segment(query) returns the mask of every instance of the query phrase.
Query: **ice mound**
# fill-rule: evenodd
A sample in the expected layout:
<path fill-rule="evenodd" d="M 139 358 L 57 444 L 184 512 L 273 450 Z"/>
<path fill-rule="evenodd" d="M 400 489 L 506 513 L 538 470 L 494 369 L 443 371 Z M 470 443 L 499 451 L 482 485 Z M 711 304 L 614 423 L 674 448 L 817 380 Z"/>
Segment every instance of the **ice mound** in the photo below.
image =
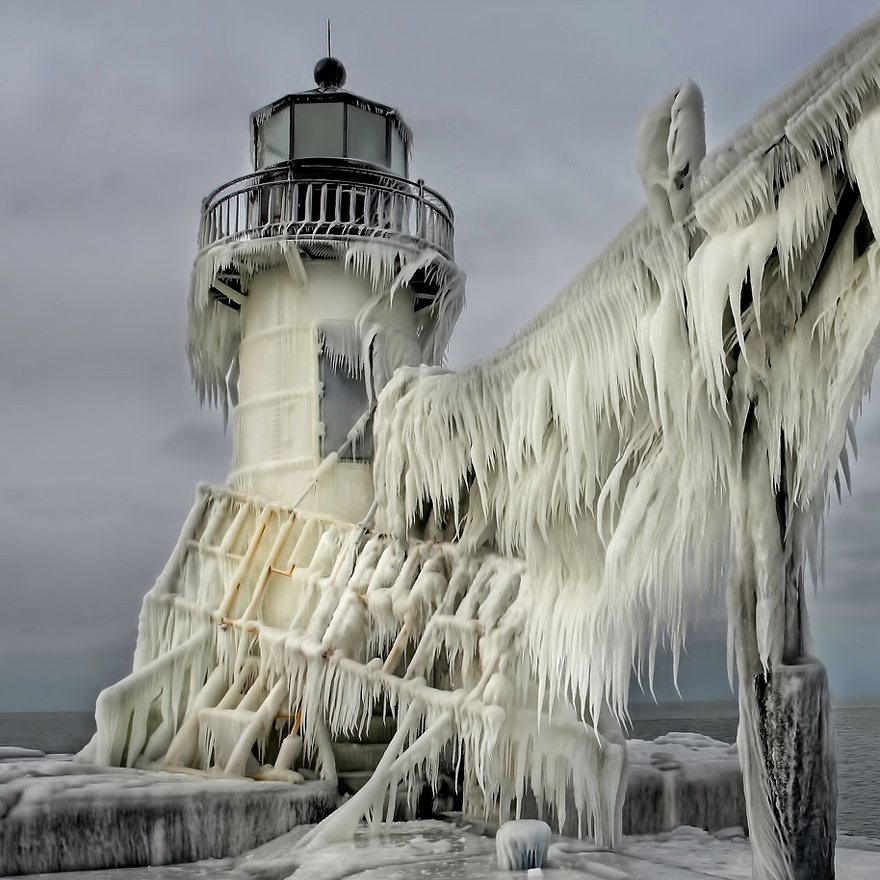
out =
<path fill-rule="evenodd" d="M 543 821 L 526 819 L 505 822 L 498 830 L 495 840 L 498 867 L 503 870 L 518 871 L 543 868 L 546 859 L 551 837 L 550 825 Z"/>

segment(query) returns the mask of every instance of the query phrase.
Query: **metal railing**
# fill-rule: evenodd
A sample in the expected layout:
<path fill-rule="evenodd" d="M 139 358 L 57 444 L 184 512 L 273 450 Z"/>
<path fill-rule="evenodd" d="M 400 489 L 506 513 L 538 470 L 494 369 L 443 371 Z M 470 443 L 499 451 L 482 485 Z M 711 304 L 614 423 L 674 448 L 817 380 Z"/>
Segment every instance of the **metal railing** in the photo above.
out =
<path fill-rule="evenodd" d="M 199 233 L 199 249 L 203 250 L 219 243 L 274 237 L 343 239 L 355 237 L 401 240 L 419 247 L 430 246 L 449 259 L 454 257 L 454 221 L 452 209 L 444 198 L 420 181 L 416 183 L 357 163 L 333 164 L 297 160 L 235 179 L 214 191 L 204 200 Z"/>

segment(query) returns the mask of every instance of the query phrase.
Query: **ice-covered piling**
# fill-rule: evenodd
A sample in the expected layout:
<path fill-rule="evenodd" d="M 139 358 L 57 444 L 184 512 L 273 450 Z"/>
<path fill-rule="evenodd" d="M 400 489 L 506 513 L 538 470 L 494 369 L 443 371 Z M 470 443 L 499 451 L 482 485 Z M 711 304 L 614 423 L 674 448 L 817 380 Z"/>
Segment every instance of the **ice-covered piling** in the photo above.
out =
<path fill-rule="evenodd" d="M 518 871 L 542 868 L 545 863 L 550 843 L 551 829 L 547 823 L 537 820 L 513 820 L 505 823 L 500 827 L 496 835 L 496 854 L 498 866 L 500 870 Z"/>
<path fill-rule="evenodd" d="M 835 760 L 826 670 L 822 664 L 815 660 L 798 665 L 783 666 L 772 671 L 768 677 L 756 676 L 756 687 L 761 738 L 771 799 L 791 863 L 791 880 L 823 880 L 834 877 L 837 797 Z"/>

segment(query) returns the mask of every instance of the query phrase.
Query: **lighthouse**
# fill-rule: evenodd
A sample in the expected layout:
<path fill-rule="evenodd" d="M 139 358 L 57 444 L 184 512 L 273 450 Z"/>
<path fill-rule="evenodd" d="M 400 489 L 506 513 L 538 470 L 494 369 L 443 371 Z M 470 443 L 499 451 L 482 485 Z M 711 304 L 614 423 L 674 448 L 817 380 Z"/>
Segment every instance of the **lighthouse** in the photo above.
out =
<path fill-rule="evenodd" d="M 352 522 L 364 516 L 372 505 L 372 414 L 377 395 L 397 367 L 439 364 L 463 302 L 463 278 L 454 261 L 454 218 L 449 202 L 422 180 L 410 180 L 412 133 L 397 109 L 345 90 L 347 71 L 338 59 L 327 56 L 314 67 L 315 88 L 281 97 L 250 115 L 252 172 L 223 184 L 204 198 L 189 306 L 188 353 L 194 381 L 202 400 L 233 413 L 233 461 L 228 482 L 238 492 Z"/>

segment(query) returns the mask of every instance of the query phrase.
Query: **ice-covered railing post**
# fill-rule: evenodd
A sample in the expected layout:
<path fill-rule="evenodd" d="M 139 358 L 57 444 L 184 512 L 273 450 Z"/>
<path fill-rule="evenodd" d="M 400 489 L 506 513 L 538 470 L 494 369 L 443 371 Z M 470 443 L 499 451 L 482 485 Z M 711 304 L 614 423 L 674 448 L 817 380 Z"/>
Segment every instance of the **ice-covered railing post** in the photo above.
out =
<path fill-rule="evenodd" d="M 696 182 L 683 211 L 676 211 L 676 149 L 688 127 L 675 117 L 687 87 L 649 113 L 640 133 L 640 166 L 654 221 L 667 231 L 679 224 L 690 245 L 684 300 L 691 348 L 710 395 L 702 419 L 724 418 L 731 430 L 731 458 L 720 475 L 730 500 L 732 533 L 728 589 L 730 643 L 738 673 L 740 716 L 739 741 L 757 878 L 817 880 L 834 876 L 836 825 L 836 775 L 827 673 L 811 652 L 804 588 L 808 560 L 816 571 L 821 555 L 821 527 L 830 481 L 849 480 L 847 441 L 856 449 L 852 423 L 877 357 L 876 193 L 878 178 L 878 50 L 876 20 L 831 54 L 805 80 L 768 107 L 762 120 L 699 169 L 687 162 Z M 781 135 L 768 137 L 773 124 L 784 126 Z"/>
<path fill-rule="evenodd" d="M 738 674 L 740 717 L 739 745 L 749 810 L 750 832 L 754 845 L 757 877 L 815 880 L 833 877 L 836 829 L 836 774 L 827 675 L 821 663 L 810 654 L 804 591 L 804 549 L 798 537 L 801 523 L 790 522 L 784 468 L 780 487 L 773 488 L 766 462 L 766 449 L 758 437 L 748 431 L 744 437 L 743 484 L 736 526 L 741 532 L 732 561 L 728 596 L 729 618 Z M 768 559 L 773 569 L 768 581 Z M 768 654 L 768 641 L 775 644 Z"/>
<path fill-rule="evenodd" d="M 826 670 L 809 652 L 804 586 L 805 539 L 810 520 L 795 502 L 797 488 L 790 484 L 801 449 L 787 441 L 781 424 L 773 434 L 773 414 L 756 391 L 774 368 L 769 359 L 759 367 L 756 353 L 748 354 L 753 335 L 762 338 L 757 299 L 778 265 L 779 234 L 771 241 L 765 219 L 757 216 L 751 225 L 739 223 L 733 236 L 729 230 L 704 229 L 694 220 L 692 182 L 705 155 L 701 99 L 697 87 L 690 81 L 647 113 L 639 132 L 639 167 L 653 220 L 662 229 L 679 233 L 688 244 L 689 269 L 685 297 L 694 341 L 712 370 L 705 378 L 716 394 L 713 409 L 702 418 L 727 417 L 733 426 L 733 448 L 741 451 L 729 474 L 734 542 L 728 600 L 731 640 L 739 676 L 740 744 L 757 876 L 809 880 L 833 876 L 836 826 L 836 786 Z M 858 208 L 850 183 L 840 183 L 835 222 L 821 240 L 813 264 L 799 273 L 801 286 L 786 318 L 796 323 L 815 294 L 854 209 Z M 830 202 L 820 171 L 818 192 L 811 192 L 809 175 L 789 183 L 788 200 Z M 726 331 L 730 342 L 714 352 L 710 332 L 719 340 Z M 706 308 L 713 297 L 722 309 L 712 316 Z M 744 258 L 747 272 L 734 269 Z M 775 473 L 769 471 L 774 454 L 777 458 Z"/>

